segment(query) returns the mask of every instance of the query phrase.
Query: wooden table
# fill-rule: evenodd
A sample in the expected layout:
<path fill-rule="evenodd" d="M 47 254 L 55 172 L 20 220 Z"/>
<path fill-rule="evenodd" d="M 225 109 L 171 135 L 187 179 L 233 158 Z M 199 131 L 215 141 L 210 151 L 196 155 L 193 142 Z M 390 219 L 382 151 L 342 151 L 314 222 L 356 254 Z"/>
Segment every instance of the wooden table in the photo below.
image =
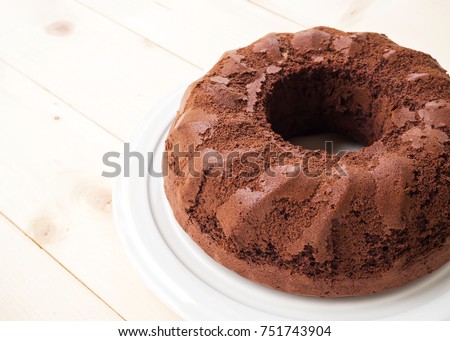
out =
<path fill-rule="evenodd" d="M 140 320 L 179 319 L 174 313 L 156 298 L 134 271 L 116 234 L 111 213 L 111 179 L 102 178 L 102 155 L 108 151 L 120 151 L 133 128 L 162 97 L 183 82 L 208 69 L 225 50 L 245 45 L 272 31 L 295 31 L 318 25 L 326 25 L 350 31 L 376 31 L 385 33 L 397 43 L 431 53 L 447 71 L 450 67 L 449 28 L 450 3 L 445 0 L 317 0 L 313 1 L 273 0 L 195 0 L 187 1 L 165 0 L 0 0 L 0 251 L 0 319 Z"/>

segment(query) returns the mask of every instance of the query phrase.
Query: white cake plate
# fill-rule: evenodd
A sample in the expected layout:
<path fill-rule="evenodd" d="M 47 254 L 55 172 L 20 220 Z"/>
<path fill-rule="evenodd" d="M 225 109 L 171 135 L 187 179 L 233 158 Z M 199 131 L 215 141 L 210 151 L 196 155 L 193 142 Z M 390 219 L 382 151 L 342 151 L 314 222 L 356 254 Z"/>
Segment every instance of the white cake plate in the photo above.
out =
<path fill-rule="evenodd" d="M 116 180 L 113 195 L 113 210 L 118 231 L 130 256 L 144 280 L 157 296 L 183 318 L 190 320 L 372 320 L 380 319 L 397 320 L 450 320 L 450 262 L 433 273 L 400 288 L 369 296 L 352 298 L 317 298 L 298 296 L 277 291 L 263 286 L 241 277 L 217 263 L 199 248 L 176 222 L 163 190 L 163 177 L 151 177 L 146 173 L 144 177 L 138 177 L 138 164 L 131 162 L 131 177 L 124 177 L 122 173 Z M 161 169 L 162 152 L 169 126 L 177 111 L 184 88 L 181 88 L 162 100 L 147 116 L 132 136 L 130 149 L 145 154 L 153 152 L 154 157 L 153 168 Z"/>

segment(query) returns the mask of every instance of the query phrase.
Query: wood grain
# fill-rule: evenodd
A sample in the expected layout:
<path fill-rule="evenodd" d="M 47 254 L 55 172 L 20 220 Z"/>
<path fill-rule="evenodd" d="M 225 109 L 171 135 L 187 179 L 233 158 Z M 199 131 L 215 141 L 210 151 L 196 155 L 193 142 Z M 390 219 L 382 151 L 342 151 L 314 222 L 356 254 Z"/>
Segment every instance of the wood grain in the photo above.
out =
<path fill-rule="evenodd" d="M 105 15 L 120 24 L 163 46 L 173 52 L 208 70 L 217 61 L 224 51 L 244 46 L 272 31 L 297 31 L 303 28 L 301 25 L 291 22 L 254 5 L 247 1 L 237 0 L 192 0 L 188 1 L 166 0 L 151 1 L 147 0 L 111 0 L 107 1 L 99 0 L 76 0 L 79 2 Z"/>
<path fill-rule="evenodd" d="M 279 15 L 287 19 L 306 26 L 308 27 L 319 26 L 338 26 L 348 13 L 352 12 L 357 7 L 366 7 L 374 0 L 321 0 L 307 1 L 277 0 L 249 0 L 254 4 L 266 9 L 274 14 Z"/>
<path fill-rule="evenodd" d="M 100 177 L 103 169 L 102 155 L 109 150 L 121 150 L 121 142 L 110 135 L 53 96 L 6 65 L 0 62 L 0 114 L 8 120 L 0 125 L 0 172 L 2 179 L 0 183 L 0 210 L 20 227 L 23 231 L 126 319 L 172 319 L 177 317 L 156 298 L 138 277 L 125 254 L 116 234 L 111 213 L 111 180 Z M 9 290 L 0 291 L 0 296 L 9 296 Z"/>
<path fill-rule="evenodd" d="M 69 0 L 51 1 L 18 0 L 2 2 L 0 14 L 0 58 L 17 69 L 31 79 L 44 87 L 78 111 L 122 139 L 127 139 L 133 128 L 159 99 L 185 80 L 194 78 L 199 69 L 181 58 L 170 53 L 141 36 L 137 35 L 79 4 Z"/>
<path fill-rule="evenodd" d="M 4 217 L 0 214 L 0 272 L 1 276 L 0 285 L 0 320 L 45 320 L 49 319 L 58 320 L 121 320 L 119 316 L 46 253 L 28 238 Z"/>

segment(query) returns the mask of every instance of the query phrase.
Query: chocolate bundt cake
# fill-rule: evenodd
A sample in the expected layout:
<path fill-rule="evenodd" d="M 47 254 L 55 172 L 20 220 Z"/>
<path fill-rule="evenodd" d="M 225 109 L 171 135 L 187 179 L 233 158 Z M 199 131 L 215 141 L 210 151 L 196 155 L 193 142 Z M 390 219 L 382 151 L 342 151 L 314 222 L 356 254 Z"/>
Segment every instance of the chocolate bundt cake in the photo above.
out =
<path fill-rule="evenodd" d="M 227 52 L 207 74 L 188 88 L 165 144 L 168 155 L 168 174 L 165 179 L 165 191 L 178 223 L 203 250 L 218 262 L 242 276 L 270 287 L 296 294 L 327 297 L 365 295 L 400 286 L 433 271 L 450 260 L 450 165 L 449 161 L 450 93 L 450 78 L 435 60 L 426 54 L 399 46 L 383 35 L 372 33 L 348 33 L 325 27 L 318 27 L 296 33 L 270 34 L 246 47 Z M 310 150 L 290 143 L 289 139 L 295 136 L 329 131 L 348 136 L 366 146 L 359 151 L 333 154 L 323 150 Z"/>

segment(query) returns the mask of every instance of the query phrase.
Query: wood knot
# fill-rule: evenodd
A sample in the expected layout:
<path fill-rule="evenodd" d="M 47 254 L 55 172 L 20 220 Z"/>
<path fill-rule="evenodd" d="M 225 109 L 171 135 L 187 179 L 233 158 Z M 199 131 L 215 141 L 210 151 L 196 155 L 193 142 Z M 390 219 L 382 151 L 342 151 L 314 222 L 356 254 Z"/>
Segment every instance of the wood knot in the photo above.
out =
<path fill-rule="evenodd" d="M 112 197 L 111 189 L 104 187 L 100 187 L 94 182 L 88 181 L 76 185 L 73 191 L 73 196 L 75 200 L 84 203 L 87 207 L 87 208 L 96 213 L 100 213 L 108 215 L 111 213 Z"/>
<path fill-rule="evenodd" d="M 89 198 L 89 202 L 92 207 L 96 210 L 100 212 L 106 213 L 110 213 L 111 211 L 112 197 L 111 191 L 108 189 L 97 189 Z"/>
<path fill-rule="evenodd" d="M 32 237 L 37 243 L 41 245 L 48 244 L 55 242 L 63 238 L 62 229 L 58 228 L 58 226 L 54 223 L 53 219 L 48 216 L 41 216 L 31 221 L 31 229 L 30 233 Z"/>
<path fill-rule="evenodd" d="M 59 37 L 65 37 L 71 34 L 74 30 L 74 25 L 72 22 L 68 21 L 55 21 L 45 26 L 45 30 L 47 34 Z"/>

